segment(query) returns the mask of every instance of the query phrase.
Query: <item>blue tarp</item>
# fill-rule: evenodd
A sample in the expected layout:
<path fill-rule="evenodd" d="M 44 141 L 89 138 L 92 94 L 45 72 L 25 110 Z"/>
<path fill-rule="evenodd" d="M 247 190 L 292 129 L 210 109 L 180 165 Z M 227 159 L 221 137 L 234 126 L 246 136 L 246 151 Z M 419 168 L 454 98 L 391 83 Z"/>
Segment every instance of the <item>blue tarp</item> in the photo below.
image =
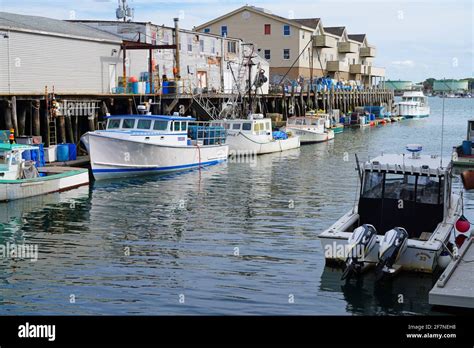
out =
<path fill-rule="evenodd" d="M 272 135 L 275 140 L 281 140 L 288 139 L 288 135 L 284 132 L 280 131 L 274 131 L 272 134 Z"/>

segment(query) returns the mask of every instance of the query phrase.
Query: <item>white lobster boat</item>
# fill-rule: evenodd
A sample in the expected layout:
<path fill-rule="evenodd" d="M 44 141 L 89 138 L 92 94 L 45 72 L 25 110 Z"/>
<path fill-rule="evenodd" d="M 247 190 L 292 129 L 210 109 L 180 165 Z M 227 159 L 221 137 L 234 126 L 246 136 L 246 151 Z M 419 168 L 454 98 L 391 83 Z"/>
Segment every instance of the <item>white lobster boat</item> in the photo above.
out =
<path fill-rule="evenodd" d="M 430 116 L 430 108 L 428 105 L 427 98 L 422 91 L 408 91 L 403 93 L 402 100 L 396 104 L 397 112 L 398 116 L 406 118 L 422 118 Z"/>
<path fill-rule="evenodd" d="M 334 131 L 330 129 L 330 120 L 322 117 L 310 116 L 305 116 L 303 117 L 292 117 L 288 118 L 286 125 L 284 128 L 285 131 L 299 136 L 301 144 L 309 144 L 314 143 L 325 142 L 334 139 Z"/>
<path fill-rule="evenodd" d="M 359 170 L 362 183 L 358 199 L 353 209 L 343 216 L 328 229 L 319 235 L 327 263 L 346 264 L 346 276 L 353 271 L 357 273 L 371 266 L 377 266 L 376 270 L 381 276 L 393 273 L 401 269 L 428 273 L 432 273 L 441 262 L 439 258 L 454 233 L 454 225 L 462 214 L 462 200 L 460 195 L 452 193 L 452 169 L 451 162 L 445 159 L 441 166 L 440 157 L 420 155 L 421 145 L 409 145 L 407 149 L 413 152 L 411 156 L 403 154 L 388 154 L 377 157 L 363 164 Z"/>
<path fill-rule="evenodd" d="M 231 154 L 243 155 L 264 154 L 284 151 L 300 147 L 300 138 L 291 133 L 289 134 L 282 132 L 272 132 L 272 124 L 270 118 L 265 118 L 260 114 L 253 114 L 247 119 L 227 119 L 211 122 L 215 125 L 221 126 L 226 129 L 227 138 L 226 140 L 230 150 Z"/>
<path fill-rule="evenodd" d="M 217 164 L 227 160 L 228 154 L 228 146 L 225 142 L 225 130 L 219 127 L 211 127 L 190 117 L 150 115 L 116 115 L 108 117 L 106 129 L 87 133 L 81 139 L 89 153 L 92 172 L 96 180 L 170 172 Z"/>

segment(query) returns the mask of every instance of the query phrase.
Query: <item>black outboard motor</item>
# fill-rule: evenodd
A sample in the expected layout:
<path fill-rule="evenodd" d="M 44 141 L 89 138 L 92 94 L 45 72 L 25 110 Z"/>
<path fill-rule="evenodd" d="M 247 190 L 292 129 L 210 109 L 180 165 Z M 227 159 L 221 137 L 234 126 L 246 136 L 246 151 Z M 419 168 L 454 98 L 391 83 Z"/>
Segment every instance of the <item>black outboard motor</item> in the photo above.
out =
<path fill-rule="evenodd" d="M 379 260 L 376 266 L 376 280 L 383 279 L 384 275 L 396 273 L 393 267 L 405 251 L 407 247 L 407 243 L 409 238 L 408 232 L 404 228 L 400 227 L 395 227 L 387 232 L 384 237 L 379 246 Z"/>
<path fill-rule="evenodd" d="M 355 229 L 348 240 L 346 267 L 342 275 L 341 280 L 348 279 L 348 281 L 353 274 L 360 274 L 364 266 L 365 257 L 370 253 L 376 244 L 376 239 L 377 233 L 375 227 L 369 224 L 365 224 Z"/>

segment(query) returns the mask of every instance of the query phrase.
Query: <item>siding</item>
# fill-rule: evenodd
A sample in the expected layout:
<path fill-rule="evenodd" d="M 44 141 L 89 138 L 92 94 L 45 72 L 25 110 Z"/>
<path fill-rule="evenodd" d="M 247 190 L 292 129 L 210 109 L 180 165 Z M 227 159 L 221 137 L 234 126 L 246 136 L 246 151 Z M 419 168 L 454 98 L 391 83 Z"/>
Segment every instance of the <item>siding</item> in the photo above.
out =
<path fill-rule="evenodd" d="M 109 89 L 108 64 L 116 64 L 119 72 L 120 57 L 112 56 L 112 50 L 116 49 L 120 53 L 120 44 L 96 42 L 58 37 L 45 35 L 12 31 L 9 38 L 10 46 L 10 52 L 2 47 L 0 51 L 0 62 L 4 62 L 10 55 L 10 75 L 11 91 L 8 90 L 8 79 L 4 77 L 3 68 L 0 80 L 0 93 L 42 93 L 46 85 L 51 89 L 54 85 L 56 93 L 107 93 Z"/>

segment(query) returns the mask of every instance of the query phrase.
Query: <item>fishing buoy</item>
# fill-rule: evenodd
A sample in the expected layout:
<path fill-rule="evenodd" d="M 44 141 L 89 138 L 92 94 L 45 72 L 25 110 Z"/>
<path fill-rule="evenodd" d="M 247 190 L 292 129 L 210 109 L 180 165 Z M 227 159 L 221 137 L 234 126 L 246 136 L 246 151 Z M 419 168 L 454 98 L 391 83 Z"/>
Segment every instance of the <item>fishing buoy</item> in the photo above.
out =
<path fill-rule="evenodd" d="M 455 243 L 458 248 L 462 248 L 461 247 L 465 241 L 468 237 L 464 234 L 459 234 L 455 239 Z"/>
<path fill-rule="evenodd" d="M 451 256 L 447 250 L 444 250 L 440 255 L 438 258 L 437 263 L 438 261 L 438 265 L 441 269 L 445 269 L 448 266 L 451 261 Z"/>
<path fill-rule="evenodd" d="M 457 221 L 455 225 L 456 230 L 461 233 L 465 233 L 469 231 L 470 227 L 470 223 L 469 222 L 465 217 L 463 214 Z"/>
<path fill-rule="evenodd" d="M 464 171 L 461 175 L 463 185 L 466 190 L 469 190 L 474 189 L 474 171 L 468 170 L 469 171 Z"/>

